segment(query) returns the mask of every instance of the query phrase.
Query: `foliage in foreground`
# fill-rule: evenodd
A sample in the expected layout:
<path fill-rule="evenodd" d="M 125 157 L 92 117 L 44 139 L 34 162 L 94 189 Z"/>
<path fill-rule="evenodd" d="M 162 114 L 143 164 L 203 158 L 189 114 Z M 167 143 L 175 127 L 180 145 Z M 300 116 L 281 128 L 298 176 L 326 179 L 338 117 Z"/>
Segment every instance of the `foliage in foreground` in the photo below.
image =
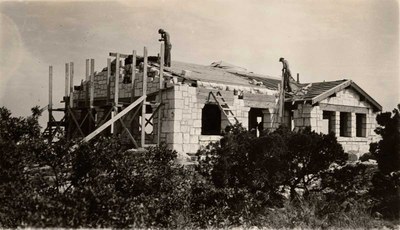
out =
<path fill-rule="evenodd" d="M 393 113 L 388 112 L 377 115 L 377 121 L 380 126 L 374 131 L 383 138 L 377 143 L 371 143 L 370 150 L 376 161 L 377 159 L 379 171 L 375 173 L 372 179 L 372 183 L 371 194 L 374 199 L 374 211 L 378 212 L 388 217 L 395 219 L 400 219 L 400 140 L 400 103 L 397 109 L 393 109 Z"/>
<path fill-rule="evenodd" d="M 331 226 L 350 228 L 355 227 L 381 227 L 386 222 L 371 220 L 369 207 L 362 195 L 354 192 L 365 186 L 362 167 L 329 169 L 330 164 L 344 165 L 343 151 L 332 136 L 321 135 L 307 130 L 297 133 L 282 129 L 259 138 L 254 137 L 240 126 L 236 126 L 224 136 L 220 144 L 211 145 L 201 153 L 207 156 L 197 167 L 184 167 L 176 163 L 176 153 L 163 147 L 149 149 L 145 152 L 125 151 L 117 139 L 101 137 L 87 144 L 80 144 L 78 149 L 71 148 L 75 143 L 61 139 L 57 144 L 49 145 L 40 133 L 40 128 L 37 122 L 38 114 L 36 108 L 31 118 L 13 118 L 7 109 L 0 107 L 0 227 L 114 227 L 118 228 L 139 227 L 185 228 L 204 227 L 258 226 L 263 227 L 294 227 L 298 226 L 312 228 Z M 360 184 L 351 183 L 344 169 L 360 176 Z M 285 199 L 285 189 L 291 194 L 291 199 Z M 348 197 L 363 203 L 352 202 Z"/>

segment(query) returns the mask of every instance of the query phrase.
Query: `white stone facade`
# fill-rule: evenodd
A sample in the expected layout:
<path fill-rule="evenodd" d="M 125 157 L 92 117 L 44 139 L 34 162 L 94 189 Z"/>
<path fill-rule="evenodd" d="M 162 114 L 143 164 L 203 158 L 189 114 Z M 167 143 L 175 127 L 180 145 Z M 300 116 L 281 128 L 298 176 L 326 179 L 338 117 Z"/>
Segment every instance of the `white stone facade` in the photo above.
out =
<path fill-rule="evenodd" d="M 170 148 L 175 150 L 179 153 L 196 153 L 197 150 L 211 142 L 219 140 L 222 135 L 202 135 L 202 108 L 206 105 L 209 92 L 215 92 L 219 91 L 240 123 L 247 128 L 248 124 L 249 114 L 250 107 L 246 106 L 246 99 L 239 99 L 238 95 L 234 95 L 233 91 L 211 89 L 207 89 L 202 87 L 194 87 L 184 84 L 177 84 L 165 90 L 162 92 L 163 110 L 161 121 L 161 140 L 167 144 Z M 222 132 L 229 123 L 227 117 L 220 111 L 221 121 L 221 130 Z M 154 119 L 154 132 L 157 133 L 157 114 Z M 268 99 L 272 95 L 263 95 Z M 268 124 L 267 121 L 264 120 L 264 124 Z M 267 108 L 263 110 L 269 111 Z"/>
<path fill-rule="evenodd" d="M 278 92 L 257 86 L 228 85 L 199 81 L 196 87 L 178 81 L 176 77 L 163 78 L 163 88 L 162 92 L 161 123 L 160 140 L 179 153 L 195 153 L 200 148 L 211 142 L 219 140 L 221 135 L 202 135 L 202 109 L 208 103 L 207 99 L 210 92 L 220 92 L 235 116 L 244 128 L 249 128 L 249 112 L 253 107 L 262 113 L 263 129 L 276 129 L 279 125 L 277 115 L 277 98 Z M 295 129 L 310 127 L 317 132 L 334 132 L 338 140 L 342 145 L 346 152 L 354 152 L 360 155 L 368 151 L 370 142 L 376 142 L 379 138 L 374 131 L 377 125 L 376 120 L 377 113 L 369 103 L 353 89 L 349 87 L 338 92 L 333 96 L 327 98 L 314 105 L 307 103 L 300 103 L 293 109 L 292 114 L 285 109 L 284 123 Z M 107 88 L 107 72 L 101 72 L 94 75 L 94 95 L 95 101 L 105 101 L 108 94 L 110 102 L 114 99 L 115 83 L 115 76 L 111 75 L 109 90 Z M 123 77 L 122 73 L 119 80 L 119 98 L 129 102 L 133 91 L 135 98 L 142 95 L 143 87 L 143 72 L 137 71 L 133 83 L 123 84 Z M 147 83 L 147 94 L 152 94 L 147 100 L 159 101 L 158 95 L 160 80 L 158 76 L 150 71 Z M 74 99 L 82 101 L 88 98 L 87 88 L 74 93 Z M 220 130 L 223 131 L 229 122 L 221 110 L 220 114 L 221 120 Z M 158 118 L 156 113 L 152 120 L 154 134 L 158 133 L 157 126 Z M 136 124 L 131 127 L 134 134 L 138 134 L 139 119 L 137 117 Z M 98 110 L 98 118 L 107 112 Z M 363 130 L 357 130 L 361 125 Z"/>
<path fill-rule="evenodd" d="M 338 141 L 343 147 L 345 151 L 355 153 L 359 156 L 369 151 L 369 143 L 378 141 L 380 137 L 373 132 L 377 126 L 376 118 L 377 112 L 374 111 L 370 104 L 362 100 L 355 90 L 348 88 L 338 92 L 337 92 L 335 97 L 331 97 L 323 100 L 317 105 L 303 104 L 299 104 L 293 112 L 294 127 L 301 128 L 308 126 L 313 130 L 317 132 L 322 132 L 327 123 L 331 124 L 331 131 L 333 131 Z M 362 114 L 366 119 L 362 121 L 362 128 L 366 130 L 361 133 L 365 136 L 357 136 L 357 128 L 356 114 Z M 323 116 L 324 111 L 329 111 L 332 115 L 328 118 L 324 120 Z M 345 124 L 340 121 L 342 111 L 342 118 L 347 115 L 347 123 Z M 341 132 L 341 125 L 347 127 L 347 129 Z"/>

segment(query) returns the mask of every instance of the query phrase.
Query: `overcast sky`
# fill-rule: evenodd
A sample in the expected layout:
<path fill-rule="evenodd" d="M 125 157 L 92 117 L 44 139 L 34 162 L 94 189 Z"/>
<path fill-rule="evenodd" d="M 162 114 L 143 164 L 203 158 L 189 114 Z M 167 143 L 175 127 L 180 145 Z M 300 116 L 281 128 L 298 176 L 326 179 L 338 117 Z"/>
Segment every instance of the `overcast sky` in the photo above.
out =
<path fill-rule="evenodd" d="M 148 48 L 150 56 L 159 53 L 158 29 L 163 28 L 170 33 L 172 44 L 172 59 L 187 62 L 207 65 L 213 62 L 222 60 L 240 66 L 257 73 L 279 77 L 281 69 L 280 57 L 284 57 L 289 61 L 292 73 L 300 73 L 300 82 L 312 82 L 345 79 L 353 80 L 382 105 L 385 110 L 391 110 L 400 102 L 399 93 L 399 2 L 395 0 L 330 1 L 326 0 L 313 1 L 299 0 L 272 1 L 256 0 L 213 1 L 203 0 L 175 0 L 155 1 L 146 0 L 123 2 L 119 1 L 97 2 L 50 2 L 14 1 L 0 3 L 0 106 L 6 106 L 16 115 L 27 116 L 30 112 L 30 108 L 36 105 L 45 106 L 48 102 L 48 66 L 52 65 L 54 69 L 54 101 L 59 103 L 64 93 L 64 74 L 65 62 L 75 62 L 75 85 L 84 77 L 85 67 L 85 59 L 93 57 L 96 61 L 95 71 L 101 70 L 106 64 L 108 52 L 131 53 L 135 48 L 141 56 L 144 45 Z"/>

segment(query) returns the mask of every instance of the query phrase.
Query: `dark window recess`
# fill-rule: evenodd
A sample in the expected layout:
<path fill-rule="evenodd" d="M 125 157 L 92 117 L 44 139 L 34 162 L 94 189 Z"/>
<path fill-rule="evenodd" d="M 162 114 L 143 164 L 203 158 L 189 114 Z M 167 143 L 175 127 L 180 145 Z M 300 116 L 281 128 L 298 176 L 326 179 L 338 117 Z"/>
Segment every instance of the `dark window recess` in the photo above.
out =
<path fill-rule="evenodd" d="M 255 135 L 257 134 L 257 130 L 258 130 L 258 134 L 259 132 L 260 134 L 263 129 L 263 116 L 262 109 L 258 108 L 251 108 L 249 112 L 249 118 L 248 123 L 249 125 L 248 130 L 254 134 Z"/>
<path fill-rule="evenodd" d="M 221 112 L 218 106 L 216 105 L 210 104 L 206 104 L 202 110 L 202 130 L 201 134 L 204 135 L 220 135 L 221 133 Z"/>
<path fill-rule="evenodd" d="M 351 113 L 347 112 L 340 112 L 340 136 L 347 137 L 351 137 Z"/>
<path fill-rule="evenodd" d="M 357 112 L 356 117 L 356 136 L 359 137 L 366 137 L 366 114 L 358 114 Z"/>
<path fill-rule="evenodd" d="M 328 126 L 322 128 L 325 130 L 329 133 L 335 133 L 335 120 L 336 122 L 335 116 L 335 112 L 333 111 L 323 111 L 323 119 L 329 120 L 328 121 Z"/>

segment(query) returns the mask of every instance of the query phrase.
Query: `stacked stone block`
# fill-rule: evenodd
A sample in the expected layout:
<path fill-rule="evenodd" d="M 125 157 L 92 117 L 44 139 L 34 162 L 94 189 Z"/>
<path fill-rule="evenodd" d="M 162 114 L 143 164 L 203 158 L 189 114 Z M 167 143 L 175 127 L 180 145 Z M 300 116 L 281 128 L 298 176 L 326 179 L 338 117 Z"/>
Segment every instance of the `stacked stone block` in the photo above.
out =
<path fill-rule="evenodd" d="M 172 87 L 162 92 L 162 98 L 163 104 L 161 122 L 161 140 L 167 144 L 169 148 L 173 149 L 180 153 L 191 153 L 196 152 L 199 148 L 199 135 L 201 135 L 201 111 L 202 105 L 197 102 L 196 92 L 196 88 L 185 85 L 176 84 Z M 155 115 L 154 120 L 154 132 L 157 132 L 158 115 Z"/>
<path fill-rule="evenodd" d="M 325 103 L 326 103 L 334 105 L 356 106 L 357 107 L 370 107 L 370 105 L 366 102 L 361 100 L 361 98 L 359 94 L 354 90 L 350 88 L 346 89 L 342 89 L 344 90 L 337 92 L 335 97 L 330 97 L 320 102 Z"/>
<path fill-rule="evenodd" d="M 364 153 L 368 152 L 370 143 L 378 141 L 379 138 L 374 131 L 377 125 L 376 122 L 376 114 L 368 103 L 361 100 L 360 96 L 352 89 L 345 89 L 336 93 L 335 97 L 328 98 L 320 102 L 333 105 L 337 105 L 358 108 L 366 108 L 368 112 L 365 119 L 366 137 L 356 137 L 356 112 L 346 112 L 348 131 L 345 135 L 345 137 L 340 136 L 340 106 L 338 111 L 334 111 L 334 116 L 330 116 L 331 122 L 334 126 L 335 134 L 339 142 L 343 147 L 346 152 L 352 152 L 358 154 L 359 157 Z M 294 124 L 297 129 L 309 126 L 313 130 L 317 132 L 321 132 L 323 123 L 323 110 L 317 105 L 313 106 L 309 104 L 299 104 L 297 108 L 293 113 Z"/>
<path fill-rule="evenodd" d="M 96 100 L 101 99 L 105 99 L 107 96 L 107 73 L 108 72 L 104 71 L 99 73 L 95 73 L 94 82 L 94 99 Z M 121 74 L 119 78 L 119 98 L 130 98 L 132 93 L 132 84 L 128 83 L 124 84 L 123 82 L 124 76 Z M 82 85 L 84 86 L 82 90 L 78 91 L 74 91 L 74 100 L 86 100 L 86 91 L 90 92 L 89 87 L 89 81 L 84 81 Z M 115 75 L 110 75 L 110 99 L 114 99 L 115 91 Z M 143 77 L 143 73 L 137 73 L 135 78 Z M 88 95 L 89 98 L 89 92 Z"/>
<path fill-rule="evenodd" d="M 194 87 L 183 84 L 178 83 L 162 92 L 162 100 L 163 102 L 161 122 L 161 141 L 163 141 L 171 148 L 175 150 L 179 153 L 194 153 L 203 146 L 220 139 L 220 135 L 201 135 L 202 125 L 202 110 L 207 102 L 208 95 L 211 90 L 215 93 L 219 91 L 233 112 L 235 116 L 244 127 L 248 127 L 248 119 L 250 107 L 245 107 L 243 99 L 239 99 L 237 95 L 232 91 L 226 90 L 206 89 L 201 87 Z M 221 130 L 223 130 L 229 123 L 221 110 Z M 154 126 L 154 132 L 157 133 L 158 114 L 153 118 Z"/>
<path fill-rule="evenodd" d="M 278 128 L 280 124 L 279 121 L 279 110 L 276 108 L 270 108 L 268 109 L 264 109 L 262 110 L 263 114 L 263 125 L 264 129 L 274 130 L 274 129 Z"/>
<path fill-rule="evenodd" d="M 160 80 L 159 76 L 151 74 L 151 76 L 148 76 L 147 81 L 147 94 L 153 93 L 158 91 L 159 90 Z M 135 93 L 135 97 L 139 97 L 143 95 L 143 73 L 139 74 L 136 74 L 135 83 L 134 81 Z"/>

